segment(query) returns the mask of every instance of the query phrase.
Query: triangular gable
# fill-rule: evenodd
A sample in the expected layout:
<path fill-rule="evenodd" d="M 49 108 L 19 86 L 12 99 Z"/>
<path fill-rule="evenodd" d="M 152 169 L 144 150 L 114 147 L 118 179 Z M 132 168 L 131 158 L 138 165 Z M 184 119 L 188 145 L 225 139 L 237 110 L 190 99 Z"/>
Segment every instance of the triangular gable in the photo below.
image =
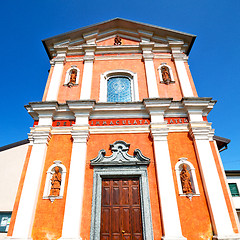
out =
<path fill-rule="evenodd" d="M 50 59 L 55 55 L 54 48 L 59 47 L 68 47 L 80 46 L 87 43 L 96 43 L 101 45 L 101 43 L 112 38 L 117 35 L 121 36 L 124 39 L 129 40 L 128 44 L 132 45 L 135 41 L 136 43 L 141 41 L 144 42 L 167 43 L 170 41 L 179 41 L 183 42 L 186 47 L 186 53 L 188 54 L 196 37 L 194 35 L 168 29 L 148 24 L 127 20 L 120 18 L 116 18 L 111 20 L 92 25 L 69 32 L 59 35 L 43 40 L 43 43 L 48 54 Z"/>

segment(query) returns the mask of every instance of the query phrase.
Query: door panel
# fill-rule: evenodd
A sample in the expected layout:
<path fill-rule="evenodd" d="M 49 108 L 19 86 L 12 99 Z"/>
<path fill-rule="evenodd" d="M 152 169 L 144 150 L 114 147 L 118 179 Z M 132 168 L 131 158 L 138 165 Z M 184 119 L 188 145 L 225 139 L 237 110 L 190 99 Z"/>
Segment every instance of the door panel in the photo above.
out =
<path fill-rule="evenodd" d="M 101 240 L 142 240 L 142 229 L 141 210 L 140 201 L 139 182 L 139 178 L 117 178 L 115 179 L 102 179 L 102 195 L 101 218 Z"/>

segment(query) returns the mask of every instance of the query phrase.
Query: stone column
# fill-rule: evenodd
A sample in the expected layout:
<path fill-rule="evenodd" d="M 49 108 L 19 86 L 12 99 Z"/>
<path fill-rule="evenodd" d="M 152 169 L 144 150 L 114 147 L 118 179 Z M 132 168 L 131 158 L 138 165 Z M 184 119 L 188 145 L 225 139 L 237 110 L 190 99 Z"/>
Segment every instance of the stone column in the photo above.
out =
<path fill-rule="evenodd" d="M 188 76 L 186 68 L 184 62 L 186 61 L 187 57 L 182 51 L 181 46 L 182 48 L 183 43 L 181 42 L 169 42 L 172 52 L 172 57 L 175 63 L 176 68 L 180 84 L 182 91 L 183 97 L 192 97 L 194 96 L 192 86 L 191 88 L 190 80 Z"/>
<path fill-rule="evenodd" d="M 81 100 L 90 99 L 91 95 L 92 78 L 93 70 L 93 64 L 95 56 L 94 54 L 96 46 L 95 44 L 90 44 L 92 45 L 84 45 L 83 48 L 85 50 L 84 63 L 84 67 L 82 81 L 80 98 Z"/>
<path fill-rule="evenodd" d="M 63 224 L 62 235 L 61 239 L 81 239 L 80 234 L 81 225 L 82 217 L 82 210 L 84 187 L 84 183 L 86 162 L 87 142 L 88 137 L 89 133 L 89 128 L 88 121 L 90 112 L 92 109 L 95 101 L 90 101 L 86 102 L 82 101 L 76 102 L 70 102 L 69 100 L 68 104 L 70 109 L 74 112 L 76 119 L 75 125 L 73 127 L 72 132 L 73 142 L 71 159 L 68 184 L 67 194 L 65 208 L 64 219 Z"/>
<path fill-rule="evenodd" d="M 177 202 L 174 183 L 173 178 L 173 174 L 170 157 L 167 138 L 168 134 L 168 128 L 167 124 L 164 120 L 164 114 L 165 110 L 169 108 L 172 99 L 145 99 L 144 103 L 151 116 L 151 133 L 153 138 L 154 146 L 154 151 L 156 168 L 158 185 L 159 194 L 164 232 L 164 237 L 161 239 L 168 240 L 180 240 L 187 239 L 182 236 L 182 232 L 181 227 Z"/>
<path fill-rule="evenodd" d="M 63 70 L 64 65 L 66 57 L 66 50 L 62 51 L 60 51 L 57 53 L 57 57 L 55 58 L 51 61 L 54 66 L 53 72 L 52 75 L 50 82 L 49 88 L 47 94 L 46 101 L 57 101 L 58 95 L 59 90 L 62 76 Z"/>
<path fill-rule="evenodd" d="M 143 53 L 143 58 L 145 66 L 146 75 L 147 79 L 148 92 L 149 98 L 155 98 L 159 97 L 158 90 L 157 82 L 156 77 L 154 65 L 153 60 L 154 56 L 152 52 L 152 48 L 154 47 L 154 43 L 148 42 L 150 43 L 140 43 Z"/>
<path fill-rule="evenodd" d="M 32 104 L 31 106 L 27 106 L 27 110 L 29 108 L 34 111 L 38 113 L 39 117 L 39 124 L 31 129 L 29 138 L 33 144 L 31 154 L 26 172 L 22 191 L 15 223 L 12 238 L 17 239 L 31 239 L 32 226 L 34 219 L 36 206 L 39 193 L 40 185 L 42 177 L 43 170 L 48 143 L 51 137 L 51 129 L 53 112 L 56 107 L 56 103 L 50 103 L 48 104 Z"/>
<path fill-rule="evenodd" d="M 218 173 L 210 143 L 213 139 L 214 132 L 211 127 L 211 123 L 204 121 L 202 117 L 204 111 L 209 108 L 212 109 L 213 101 L 208 98 L 200 98 L 196 99 L 184 99 L 183 103 L 188 111 L 190 123 L 189 124 L 190 129 L 190 133 L 193 139 L 194 143 L 195 150 L 197 154 L 201 175 L 202 178 L 210 212 L 215 235 L 213 239 L 229 240 L 234 239 L 240 239 L 240 235 L 234 233 L 224 195 L 220 180 L 220 177 Z"/>

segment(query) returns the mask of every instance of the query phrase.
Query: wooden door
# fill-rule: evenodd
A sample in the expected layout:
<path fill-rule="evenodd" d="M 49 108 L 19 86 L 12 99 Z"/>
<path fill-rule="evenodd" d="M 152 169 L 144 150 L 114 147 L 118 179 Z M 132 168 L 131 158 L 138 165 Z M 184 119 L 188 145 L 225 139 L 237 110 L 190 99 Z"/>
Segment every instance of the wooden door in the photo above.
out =
<path fill-rule="evenodd" d="M 139 181 L 138 178 L 119 178 L 115 179 L 102 179 L 102 191 L 101 214 L 101 240 L 143 240 L 142 233 L 141 208 L 140 202 Z"/>

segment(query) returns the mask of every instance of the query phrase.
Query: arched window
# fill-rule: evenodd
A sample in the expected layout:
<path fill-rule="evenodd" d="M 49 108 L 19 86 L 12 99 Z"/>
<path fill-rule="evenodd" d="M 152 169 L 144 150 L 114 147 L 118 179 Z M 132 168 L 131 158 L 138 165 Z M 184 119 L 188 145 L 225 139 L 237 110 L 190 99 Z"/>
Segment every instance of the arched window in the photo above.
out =
<path fill-rule="evenodd" d="M 59 160 L 55 160 L 53 165 L 50 166 L 47 172 L 46 180 L 45 185 L 43 197 L 43 199 L 49 199 L 52 201 L 56 200 L 54 199 L 59 199 L 63 198 L 64 189 L 66 174 L 66 169 L 64 165 Z M 58 187 L 54 186 L 54 181 L 58 180 L 56 178 L 57 174 L 59 177 L 58 181 L 59 188 L 60 189 L 54 190 Z M 57 192 L 57 193 L 54 192 L 58 191 Z"/>
<path fill-rule="evenodd" d="M 122 76 L 118 76 L 114 77 L 110 77 L 107 82 L 107 102 L 127 102 L 132 101 L 131 92 L 131 81 L 128 77 Z"/>
<path fill-rule="evenodd" d="M 67 70 L 64 84 L 65 85 L 69 87 L 71 87 L 75 85 L 78 85 L 79 84 L 79 80 L 80 70 L 75 66 L 71 66 L 71 68 Z"/>
<path fill-rule="evenodd" d="M 137 78 L 137 74 L 127 70 L 113 70 L 103 73 L 105 74 L 101 74 L 100 85 L 100 95 L 99 100 L 102 102 L 123 102 L 138 101 L 139 99 L 138 85 Z"/>
<path fill-rule="evenodd" d="M 187 196 L 190 198 L 193 196 L 198 196 L 200 195 L 198 186 L 195 172 L 195 168 L 193 166 L 187 159 L 187 158 L 182 157 L 184 158 L 179 158 L 179 160 L 175 167 L 176 174 L 177 178 L 179 193 L 180 196 Z"/>
<path fill-rule="evenodd" d="M 160 83 L 163 83 L 169 85 L 167 84 L 173 83 L 175 82 L 173 76 L 171 67 L 166 64 L 167 63 L 162 63 L 158 68 L 160 80 Z"/>

